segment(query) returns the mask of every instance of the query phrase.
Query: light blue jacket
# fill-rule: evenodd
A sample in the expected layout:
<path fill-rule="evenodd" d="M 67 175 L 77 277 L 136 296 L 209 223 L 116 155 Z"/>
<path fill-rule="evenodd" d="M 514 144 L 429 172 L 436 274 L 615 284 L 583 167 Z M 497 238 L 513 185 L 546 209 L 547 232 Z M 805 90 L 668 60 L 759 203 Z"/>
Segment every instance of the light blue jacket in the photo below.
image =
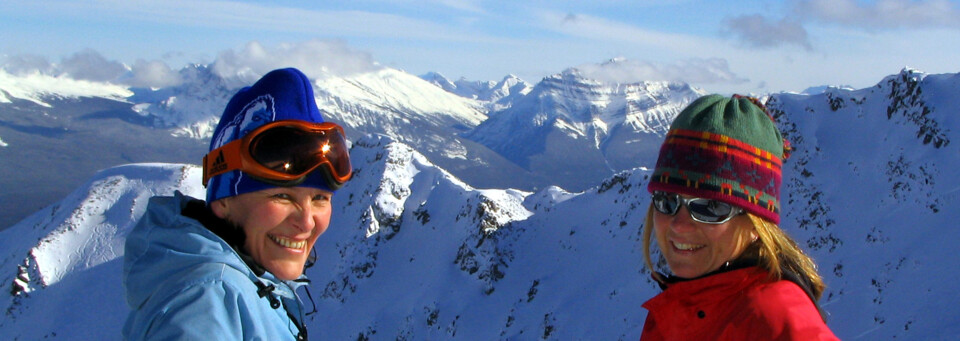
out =
<path fill-rule="evenodd" d="M 224 240 L 193 219 L 180 215 L 181 211 L 191 199 L 177 192 L 174 197 L 155 197 L 150 199 L 146 213 L 126 239 L 123 269 L 123 282 L 128 306 L 132 309 L 123 328 L 123 338 L 129 340 L 297 340 L 299 331 L 295 319 L 302 322 L 302 305 L 295 291 L 302 283 L 279 280 L 267 271 L 260 278 Z M 264 296 L 258 295 L 258 282 L 261 288 L 273 286 L 273 290 L 259 290 Z"/>

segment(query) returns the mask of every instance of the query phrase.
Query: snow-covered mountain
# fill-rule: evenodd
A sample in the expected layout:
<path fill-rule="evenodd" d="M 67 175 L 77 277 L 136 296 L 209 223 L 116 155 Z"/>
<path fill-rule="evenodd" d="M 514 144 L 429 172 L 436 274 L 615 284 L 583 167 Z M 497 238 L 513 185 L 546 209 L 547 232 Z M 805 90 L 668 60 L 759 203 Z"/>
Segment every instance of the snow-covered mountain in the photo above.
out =
<path fill-rule="evenodd" d="M 500 82 L 488 81 L 472 81 L 462 78 L 452 82 L 441 74 L 435 72 L 431 72 L 420 76 L 423 79 L 441 88 L 446 91 L 462 97 L 479 100 L 486 105 L 489 111 L 494 112 L 508 108 L 518 98 L 529 93 L 532 87 L 521 79 L 513 75 L 505 76 Z"/>
<path fill-rule="evenodd" d="M 551 187 L 534 193 L 514 190 L 474 188 L 462 182 L 407 145 L 387 137 L 370 135 L 355 141 L 351 153 L 357 177 L 335 195 L 333 224 L 317 243 L 318 263 L 307 271 L 317 312 L 309 317 L 310 334 L 322 339 L 451 339 L 637 340 L 646 314 L 640 305 L 658 291 L 643 268 L 639 235 L 649 196 L 645 189 L 650 171 L 639 167 L 615 175 L 578 194 Z M 843 340 L 952 340 L 959 334 L 960 286 L 950 277 L 960 263 L 951 246 L 960 236 L 951 225 L 960 218 L 960 180 L 951 175 L 960 165 L 957 125 L 960 101 L 953 96 L 960 87 L 960 74 L 929 75 L 907 69 L 869 88 L 856 90 L 830 89 L 818 95 L 774 94 L 767 103 L 796 150 L 785 164 L 783 228 L 815 258 L 828 288 L 821 302 L 834 332 Z M 10 295 L 0 301 L 6 315 L 0 322 L 0 332 L 12 339 L 117 339 L 125 313 L 120 284 L 121 242 L 151 194 L 170 194 L 175 188 L 197 197 L 202 194 L 195 165 L 129 165 L 105 170 L 58 203 L 0 233 L 0 281 L 10 284 Z"/>
<path fill-rule="evenodd" d="M 255 80 L 255 76 L 244 74 L 220 76 L 208 65 L 190 65 L 179 70 L 180 85 L 163 88 L 133 88 L 102 82 L 77 81 L 61 75 L 56 77 L 40 74 L 13 75 L 0 70 L 0 159 L 7 161 L 0 169 L 0 203 L 23 203 L 0 212 L 0 229 L 8 227 L 32 212 L 61 198 L 99 170 L 119 164 L 138 162 L 175 162 L 196 163 L 206 151 L 209 139 L 227 101 L 240 87 Z M 442 166 L 473 185 L 487 187 L 499 186 L 521 188 L 545 187 L 550 181 L 531 174 L 481 145 L 456 135 L 478 125 L 486 116 L 486 107 L 479 101 L 451 94 L 417 77 L 393 69 L 382 69 L 345 76 L 326 76 L 314 80 L 318 102 L 331 120 L 344 125 L 349 137 L 373 133 L 392 136 L 422 151 Z M 492 168 L 503 172 L 488 172 Z"/>
<path fill-rule="evenodd" d="M 565 339 L 575 335 L 592 335 L 605 329 L 635 339 L 642 321 L 598 314 L 591 320 L 582 318 L 580 307 L 619 311 L 626 317 L 655 288 L 640 270 L 635 220 L 646 197 L 642 189 L 646 171 L 616 179 L 589 195 L 571 194 L 552 187 L 536 195 L 514 190 L 480 190 L 466 185 L 406 145 L 386 137 L 370 135 L 355 142 L 351 151 L 358 176 L 333 197 L 337 206 L 331 226 L 316 246 L 319 262 L 307 272 L 313 280 L 311 291 L 319 312 L 309 318 L 311 334 L 321 339 L 399 339 L 464 339 L 533 338 Z M 144 210 L 148 197 L 180 190 L 189 195 L 203 196 L 196 165 L 137 164 L 104 170 L 59 203 L 37 213 L 0 234 L 0 280 L 12 288 L 0 306 L 7 314 L 0 322 L 0 331 L 14 339 L 38 339 L 56 336 L 63 339 L 117 339 L 126 313 L 120 279 L 123 238 Z M 565 202 L 590 209 L 594 215 L 553 209 Z M 545 212 L 565 215 L 549 219 Z M 516 225 L 536 217 L 537 223 Z M 606 259 L 601 267 L 590 260 Z M 623 185 L 634 188 L 624 193 Z"/>
<path fill-rule="evenodd" d="M 576 76 L 574 70 L 543 80 L 533 92 L 528 84 L 511 75 L 498 82 L 449 81 L 438 74 L 427 75 L 428 80 L 386 67 L 344 75 L 323 74 L 313 79 L 317 101 L 330 120 L 344 124 L 348 137 L 369 134 L 384 134 L 412 146 L 439 165 L 473 186 L 533 190 L 555 185 L 579 192 L 619 170 L 640 166 L 646 152 L 635 148 L 651 127 L 665 124 L 693 96 L 687 85 L 654 83 L 620 84 L 603 83 Z M 162 88 L 127 87 L 104 82 L 76 81 L 63 74 L 55 77 L 41 74 L 13 75 L 0 70 L 0 155 L 16 166 L 0 168 L 0 201 L 23 200 L 26 204 L 0 214 L 0 227 L 7 226 L 60 197 L 99 169 L 130 162 L 195 162 L 203 154 L 227 99 L 240 88 L 257 77 L 243 72 L 221 76 L 213 65 L 189 65 L 177 71 L 178 85 Z M 60 176 L 55 171 L 69 168 L 75 171 Z M 17 187 L 25 183 L 32 183 L 27 193 Z M 57 157 L 35 158 L 37 151 Z M 69 152 L 78 146 L 86 146 L 81 153 Z M 30 181 L 34 176 L 49 180 L 38 183 Z M 520 143 L 521 153 L 509 148 Z M 554 122 L 541 127 L 539 119 Z M 526 121 L 514 126 L 504 126 L 514 121 Z M 40 175 L 23 170 L 38 169 Z"/>
<path fill-rule="evenodd" d="M 174 136 L 178 128 L 159 128 L 154 117 L 139 115 L 131 109 L 131 103 L 121 99 L 133 96 L 134 91 L 101 83 L 82 82 L 68 79 L 34 75 L 39 84 L 33 90 L 22 85 L 23 78 L 15 78 L 16 82 L 0 83 L 0 93 L 9 101 L 0 104 L 0 138 L 3 142 L 0 148 L 0 230 L 7 228 L 34 212 L 61 199 L 100 170 L 117 165 L 135 162 L 172 162 L 197 163 L 207 150 L 207 144 L 199 140 Z M 50 92 L 62 87 L 73 91 Z"/>
<path fill-rule="evenodd" d="M 183 81 L 180 85 L 157 89 L 133 88 L 134 95 L 124 99 L 133 105 L 131 109 L 141 116 L 150 119 L 156 127 L 171 129 L 173 135 L 206 141 L 211 137 L 226 104 L 239 87 L 233 80 L 236 76 L 227 79 L 216 74 L 211 67 L 204 65 L 190 65 L 179 70 L 179 76 Z"/>
<path fill-rule="evenodd" d="M 551 174 L 554 183 L 571 190 L 583 190 L 619 171 L 647 164 L 656 159 L 659 143 L 673 118 L 688 104 L 706 93 L 683 83 L 660 82 L 612 83 L 585 78 L 577 68 L 570 68 L 561 73 L 544 78 L 526 95 L 516 101 L 511 107 L 500 112 L 490 114 L 490 118 L 465 136 L 486 146 L 535 174 Z"/>
<path fill-rule="evenodd" d="M 384 68 L 379 70 L 351 75 L 317 79 L 314 84 L 318 105 L 333 121 L 342 123 L 347 131 L 348 137 L 369 134 L 384 134 L 414 147 L 442 167 L 475 186 L 484 187 L 496 186 L 522 188 L 531 188 L 548 184 L 548 180 L 533 175 L 485 147 L 470 140 L 462 138 L 458 135 L 474 128 L 487 118 L 483 102 L 470 98 L 461 97 L 446 91 L 418 77 L 395 69 Z M 492 173 L 489 169 L 497 169 L 502 171 Z"/>
<path fill-rule="evenodd" d="M 768 104 L 780 121 L 781 128 L 797 150 L 785 164 L 785 218 L 782 223 L 817 260 L 828 286 L 823 303 L 830 316 L 831 325 L 842 339 L 869 339 L 950 340 L 960 335 L 960 327 L 955 322 L 960 316 L 960 297 L 954 293 L 959 287 L 952 278 L 960 262 L 952 246 L 960 237 L 952 228 L 960 217 L 960 180 L 955 175 L 960 163 L 960 146 L 951 142 L 960 138 L 960 100 L 956 95 L 960 88 L 960 74 L 927 75 L 915 70 L 906 69 L 869 88 L 857 90 L 830 89 L 816 96 L 782 94 L 772 96 Z"/>
<path fill-rule="evenodd" d="M 25 100 L 44 107 L 52 107 L 45 100 L 51 97 L 57 98 L 72 97 L 99 97 L 120 100 L 133 94 L 126 87 L 110 84 L 80 80 L 76 80 L 66 77 L 58 77 L 36 73 L 24 75 L 13 75 L 0 68 L 0 103 L 11 104 L 15 100 Z"/>
<path fill-rule="evenodd" d="M 119 276 L 122 266 L 123 246 L 126 235 L 145 210 L 148 197 L 169 194 L 176 190 L 201 196 L 204 190 L 200 184 L 201 171 L 197 166 L 168 164 L 141 164 L 115 167 L 102 171 L 57 203 L 37 212 L 9 229 L 0 232 L 0 265 L 2 282 L 8 290 L 0 301 L 4 314 L 0 322 L 0 332 L 6 340 L 64 339 L 69 340 L 118 340 L 127 309 Z"/>

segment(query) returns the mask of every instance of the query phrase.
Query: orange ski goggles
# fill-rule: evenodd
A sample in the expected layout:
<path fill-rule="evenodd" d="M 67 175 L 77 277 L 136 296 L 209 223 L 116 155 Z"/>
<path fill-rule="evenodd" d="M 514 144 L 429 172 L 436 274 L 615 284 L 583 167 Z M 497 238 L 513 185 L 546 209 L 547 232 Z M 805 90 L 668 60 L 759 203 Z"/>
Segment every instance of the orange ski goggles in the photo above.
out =
<path fill-rule="evenodd" d="M 206 186 L 210 178 L 234 170 L 239 170 L 261 181 L 278 186 L 296 186 L 302 183 L 310 173 L 318 169 L 322 170 L 328 185 L 334 190 L 338 189 L 352 177 L 352 168 L 343 128 L 332 122 L 314 123 L 297 120 L 282 120 L 266 124 L 245 135 L 243 138 L 232 141 L 208 153 L 203 159 L 203 185 Z"/>

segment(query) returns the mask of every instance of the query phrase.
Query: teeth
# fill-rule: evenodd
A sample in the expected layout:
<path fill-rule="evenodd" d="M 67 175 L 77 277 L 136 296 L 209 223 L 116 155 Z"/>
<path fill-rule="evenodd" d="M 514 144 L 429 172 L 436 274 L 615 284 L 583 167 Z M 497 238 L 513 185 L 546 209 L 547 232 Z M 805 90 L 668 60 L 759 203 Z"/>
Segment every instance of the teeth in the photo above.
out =
<path fill-rule="evenodd" d="M 706 245 L 692 244 L 686 244 L 682 243 L 672 242 L 673 244 L 677 249 L 686 251 L 699 249 L 705 246 Z"/>
<path fill-rule="evenodd" d="M 278 244 L 287 248 L 296 249 L 301 249 L 305 247 L 307 241 L 301 241 L 297 242 L 283 237 L 270 235 L 269 238 Z"/>

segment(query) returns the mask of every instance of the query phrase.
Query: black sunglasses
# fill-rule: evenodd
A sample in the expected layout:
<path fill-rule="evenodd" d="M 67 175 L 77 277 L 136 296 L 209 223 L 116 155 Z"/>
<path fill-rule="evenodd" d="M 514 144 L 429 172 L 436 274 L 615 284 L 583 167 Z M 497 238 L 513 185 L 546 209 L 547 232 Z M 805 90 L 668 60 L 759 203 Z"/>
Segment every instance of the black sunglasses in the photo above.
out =
<path fill-rule="evenodd" d="M 678 194 L 659 191 L 655 191 L 652 197 L 652 201 L 654 209 L 663 214 L 670 215 L 674 215 L 678 212 L 681 205 L 686 206 L 691 218 L 695 221 L 708 224 L 721 224 L 730 220 L 735 216 L 746 212 L 741 208 L 724 202 L 712 199 L 696 198 L 684 199 Z"/>

